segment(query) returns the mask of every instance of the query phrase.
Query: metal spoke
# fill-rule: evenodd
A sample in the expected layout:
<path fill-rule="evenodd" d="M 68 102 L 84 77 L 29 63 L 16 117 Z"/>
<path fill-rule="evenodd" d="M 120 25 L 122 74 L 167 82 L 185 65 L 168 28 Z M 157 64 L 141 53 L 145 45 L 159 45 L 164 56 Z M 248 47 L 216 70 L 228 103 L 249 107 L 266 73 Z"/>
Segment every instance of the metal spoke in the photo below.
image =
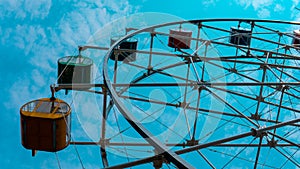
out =
<path fill-rule="evenodd" d="M 201 93 L 202 89 L 200 89 L 202 88 L 198 89 L 198 94 L 196 106 L 195 117 L 194 123 L 193 127 L 192 140 L 195 140 L 196 129 L 198 120 L 198 112 L 200 101 Z"/>
<path fill-rule="evenodd" d="M 209 150 L 216 153 L 220 153 L 220 154 L 232 157 L 234 157 L 234 155 L 223 152 L 218 151 L 210 148 L 208 148 Z M 252 163 L 254 163 L 254 161 L 247 158 L 240 157 L 236 157 L 237 159 Z M 278 169 L 278 168 L 274 166 L 266 165 L 264 164 L 265 167 L 266 166 L 270 168 Z M 263 164 L 261 164 L 259 165 L 263 165 Z"/>
<path fill-rule="evenodd" d="M 193 151 L 211 146 L 218 144 L 219 144 L 231 141 L 242 138 L 247 137 L 253 135 L 253 134 L 252 130 L 251 132 L 248 132 L 233 136 L 207 143 L 190 147 L 185 149 L 176 151 L 176 153 L 181 154 L 187 153 Z M 300 122 L 300 118 L 298 119 L 296 119 L 280 123 L 279 123 L 275 125 L 263 128 L 258 129 L 257 128 L 256 133 L 260 132 L 264 132 L 278 128 L 286 126 L 290 124 L 296 123 Z M 287 142 L 294 145 L 295 146 L 299 147 L 300 146 L 296 144 L 285 139 L 282 140 L 287 141 Z M 268 134 L 272 134 L 274 133 L 268 132 Z M 280 139 L 282 139 L 281 136 Z M 278 137 L 277 135 L 276 137 Z"/>
<path fill-rule="evenodd" d="M 284 141 L 290 144 L 299 148 L 300 148 L 300 144 L 297 144 L 289 140 L 278 135 L 271 132 L 268 132 L 268 134 L 269 134 Z"/>
<path fill-rule="evenodd" d="M 214 167 L 214 165 L 202 154 L 204 153 L 201 153 L 198 149 L 197 152 L 208 164 L 211 168 L 216 169 L 216 167 Z"/>
<path fill-rule="evenodd" d="M 233 155 L 233 159 L 232 157 L 225 165 L 223 165 L 222 169 L 224 168 L 229 164 L 243 152 L 248 146 L 243 147 L 234 157 Z M 250 144 L 257 138 L 252 139 L 252 141 L 248 144 Z"/>
<path fill-rule="evenodd" d="M 84 92 L 104 96 L 96 98 L 98 103 L 102 104 L 101 134 L 98 140 L 77 141 L 71 140 L 70 145 L 96 145 L 100 149 L 103 167 L 108 168 L 125 168 L 140 165 L 157 168 L 194 168 L 191 164 L 200 159 L 206 167 L 214 168 L 221 167 L 225 168 L 231 165 L 237 160 L 247 167 L 254 168 L 264 167 L 275 168 L 300 167 L 296 154 L 300 149 L 296 138 L 300 125 L 300 111 L 297 106 L 300 99 L 300 76 L 296 73 L 300 72 L 300 40 L 297 34 L 299 30 L 293 32 L 285 28 L 300 26 L 300 22 L 294 22 L 252 19 L 199 19 L 195 20 L 177 21 L 155 25 L 144 28 L 134 27 L 125 28 L 126 34 L 114 43 L 110 48 L 97 46 L 79 46 L 79 55 L 91 54 L 88 50 L 100 50 L 106 53 L 105 57 L 100 57 L 91 56 L 104 64 L 97 69 L 103 72 L 92 79 L 96 84 L 82 83 L 55 84 L 51 86 L 52 96 L 60 90 Z M 114 151 L 123 155 L 122 160 L 118 161 L 110 161 L 108 150 Z M 132 39 L 139 40 L 135 47 L 123 47 L 123 43 L 128 42 Z M 269 161 L 271 157 L 275 159 L 279 157 L 278 166 L 273 165 Z M 139 135 L 131 141 L 126 134 Z M 109 132 L 109 125 L 113 122 L 112 127 L 115 131 Z M 59 73 L 59 78 L 63 77 L 66 66 L 63 71 Z M 156 90 L 163 91 L 164 95 L 156 94 Z M 226 152 L 226 147 L 234 151 L 230 153 Z M 93 38 L 93 44 L 103 44 L 97 42 Z M 221 166 L 216 162 L 223 159 Z M 245 152 L 253 149 L 254 153 Z M 173 35 L 172 31 L 180 33 Z M 191 34 L 185 37 L 184 33 Z M 209 150 L 203 153 L 203 149 Z"/>
<path fill-rule="evenodd" d="M 274 149 L 278 151 L 281 155 L 288 159 L 288 160 L 294 164 L 298 167 L 300 168 L 300 164 L 299 164 L 293 160 L 291 159 L 289 158 L 291 157 L 289 157 L 285 154 L 281 152 L 278 148 L 274 147 Z"/>
<path fill-rule="evenodd" d="M 298 161 L 294 159 L 294 157 L 296 154 L 300 149 L 298 148 L 294 153 L 290 155 L 290 157 L 286 160 L 285 164 L 284 162 L 283 165 L 279 168 L 283 168 L 284 166 L 285 165 L 286 165 L 289 160 L 292 159 L 296 162 L 299 164 L 299 162 L 297 162 Z M 285 151 L 286 153 L 288 152 L 284 149 L 281 150 Z"/>
<path fill-rule="evenodd" d="M 215 97 L 224 103 L 229 107 L 235 111 L 237 113 L 243 117 L 252 124 L 257 127 L 259 127 L 259 125 L 254 122 L 249 118 L 241 112 L 235 108 L 230 104 L 226 101 L 213 92 L 207 88 L 205 89 L 207 90 Z"/>
<path fill-rule="evenodd" d="M 259 157 L 261 148 L 262 140 L 263 137 L 260 137 L 259 139 L 259 143 L 258 147 L 255 161 L 254 165 L 254 169 L 258 168 L 257 167 Z"/>

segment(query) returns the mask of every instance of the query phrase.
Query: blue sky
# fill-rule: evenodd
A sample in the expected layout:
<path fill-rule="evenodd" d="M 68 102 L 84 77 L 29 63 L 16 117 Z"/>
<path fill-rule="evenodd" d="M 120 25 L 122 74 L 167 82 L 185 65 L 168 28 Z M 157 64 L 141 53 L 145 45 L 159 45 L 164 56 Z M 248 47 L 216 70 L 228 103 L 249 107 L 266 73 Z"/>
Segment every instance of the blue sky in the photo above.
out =
<path fill-rule="evenodd" d="M 39 152 L 36 157 L 32 158 L 30 152 L 22 147 L 20 139 L 19 109 L 22 104 L 34 99 L 50 96 L 49 85 L 55 82 L 56 78 L 56 60 L 62 56 L 74 54 L 78 45 L 85 44 L 94 33 L 106 24 L 118 18 L 136 13 L 151 12 L 165 13 L 185 19 L 224 18 L 252 18 L 297 21 L 300 20 L 300 11 L 295 10 L 294 7 L 299 6 L 299 0 L 255 0 L 251 1 L 245 0 L 154 0 L 85 0 L 81 1 L 73 0 L 67 0 L 63 1 L 55 0 L 42 0 L 38 1 L 22 0 L 0 0 L 0 21 L 1 25 L 0 30 L 0 47 L 2 61 L 0 62 L 1 104 L 3 109 L 1 115 L 1 133 L 2 137 L 0 147 L 1 151 L 0 156 L 0 160 L 1 168 L 58 168 L 55 154 Z M 69 149 L 59 154 L 59 158 L 61 162 L 62 168 L 81 168 L 79 161 L 73 149 Z M 88 159 L 83 157 L 86 168 L 93 168 L 101 166 L 99 152 L 98 154 L 99 158 Z M 96 150 L 89 150 L 88 154 L 94 153 Z"/>

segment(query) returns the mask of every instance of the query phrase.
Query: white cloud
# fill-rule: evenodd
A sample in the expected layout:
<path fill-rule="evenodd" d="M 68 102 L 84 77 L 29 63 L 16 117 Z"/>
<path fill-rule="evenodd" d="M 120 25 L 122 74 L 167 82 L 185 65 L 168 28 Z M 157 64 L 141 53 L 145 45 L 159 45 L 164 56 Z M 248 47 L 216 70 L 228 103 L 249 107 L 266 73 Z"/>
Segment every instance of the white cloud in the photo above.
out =
<path fill-rule="evenodd" d="M 205 6 L 207 6 L 214 5 L 220 0 L 206 0 L 201 3 Z"/>
<path fill-rule="evenodd" d="M 299 12 L 298 8 L 300 7 L 298 7 L 299 1 L 300 0 L 293 0 L 292 3 L 292 5 L 290 9 L 291 11 L 291 17 L 298 21 L 299 19 L 297 18 L 300 18 Z M 297 10 L 296 8 L 297 6 Z"/>
<path fill-rule="evenodd" d="M 252 2 L 251 0 L 253 8 L 256 10 L 258 10 L 271 5 L 273 1 L 271 0 L 253 0 Z"/>
<path fill-rule="evenodd" d="M 47 78 L 43 76 L 41 72 L 42 71 L 37 70 L 39 69 L 34 69 L 31 74 L 32 79 L 33 77 L 34 82 L 38 87 L 42 87 L 46 86 L 46 82 L 45 78 Z"/>
<path fill-rule="evenodd" d="M 272 12 L 281 12 L 285 11 L 285 7 L 283 7 L 280 3 L 275 3 L 271 0 L 255 0 L 251 1 L 245 0 L 236 0 L 235 2 L 239 5 L 245 8 L 253 7 L 253 9 L 257 12 L 257 16 L 261 18 L 266 18 L 271 17 Z M 294 2 L 294 4 L 297 3 L 299 2 Z M 299 0 L 294 0 L 297 1 Z"/>
<path fill-rule="evenodd" d="M 36 18 L 42 19 L 48 16 L 52 3 L 52 1 L 50 0 L 40 0 L 38 1 L 27 0 L 23 1 L 24 5 L 23 7 L 25 11 L 27 16 L 30 16 L 31 19 Z"/>
<path fill-rule="evenodd" d="M 36 18 L 41 19 L 45 18 L 48 14 L 50 10 L 52 3 L 52 1 L 50 0 L 42 0 L 38 1 L 26 0 L 0 0 L 0 8 L 1 12 L 0 17 L 3 17 L 9 15 L 14 15 L 14 18 L 23 19 L 28 17 L 29 18 L 34 19 Z"/>
<path fill-rule="evenodd" d="M 54 14 L 48 12 L 58 12 L 56 11 L 51 11 L 52 1 L 48 0 L 36 1 L 23 0 L 22 2 L 15 0 L 0 0 L 0 11 L 1 9 L 0 19 L 4 21 L 13 20 L 17 18 L 22 20 L 21 24 L 13 25 L 13 27 L 1 27 L 0 34 L 1 39 L 0 44 L 22 51 L 24 55 L 20 55 L 16 56 L 16 60 L 25 60 L 24 66 L 29 63 L 32 68 L 32 72 L 21 73 L 22 78 L 16 79 L 9 90 L 11 95 L 9 102 L 20 104 L 24 102 L 24 98 L 17 97 L 21 92 L 20 85 L 28 98 L 36 99 L 35 97 L 36 93 L 31 92 L 30 86 L 34 84 L 38 87 L 34 90 L 44 94 L 46 98 L 49 94 L 49 85 L 55 82 L 56 74 L 56 64 L 58 58 L 67 55 L 72 55 L 77 54 L 77 46 L 85 44 L 89 37 L 101 27 L 115 18 L 128 15 L 135 9 L 125 0 L 118 2 L 105 1 L 103 2 L 99 1 L 95 2 L 91 0 L 81 1 L 79 6 L 77 2 L 69 2 L 68 4 L 71 11 L 69 11 L 55 22 L 47 19 L 48 24 L 40 24 L 40 21 L 44 21 L 49 16 Z M 36 19 L 38 22 L 32 22 L 32 19 Z M 12 107 L 7 103 L 7 109 Z M 27 4 L 23 7 L 19 6 L 25 3 Z M 25 85 L 24 78 L 28 81 Z M 61 2 L 62 6 L 66 2 Z"/>
<path fill-rule="evenodd" d="M 285 10 L 285 9 L 282 5 L 278 4 L 276 4 L 274 10 L 276 12 L 280 12 Z"/>
<path fill-rule="evenodd" d="M 246 7 L 244 8 L 248 8 L 251 4 L 252 1 L 246 0 L 236 0 L 236 3 L 240 5 Z"/>
<path fill-rule="evenodd" d="M 14 45 L 20 48 L 20 49 L 24 49 L 25 53 L 25 55 L 28 55 L 31 51 L 32 50 L 34 45 L 38 44 L 45 43 L 46 39 L 46 35 L 44 30 L 45 29 L 38 25 L 17 25 L 17 26 L 14 32 L 11 32 L 11 36 L 14 37 Z M 15 36 L 13 35 L 14 33 L 15 35 Z"/>
<path fill-rule="evenodd" d="M 257 16 L 258 14 L 258 17 L 262 18 L 266 18 L 270 17 L 270 11 L 269 10 L 264 8 L 264 9 L 259 10 Z"/>
<path fill-rule="evenodd" d="M 11 54 L 15 58 L 10 58 L 7 60 L 13 60 L 20 65 L 24 65 L 24 67 L 15 69 L 20 71 L 15 77 L 3 78 L 11 80 L 3 85 L 5 91 L 6 99 L 4 106 L 11 114 L 14 121 L 12 125 L 19 124 L 19 108 L 24 104 L 29 101 L 43 97 L 50 97 L 49 85 L 55 82 L 56 76 L 57 59 L 62 56 L 74 54 L 77 50 L 77 45 L 81 45 L 85 43 L 93 33 L 105 24 L 117 18 L 128 15 L 136 10 L 129 4 L 127 0 L 122 0 L 118 2 L 86 0 L 78 2 L 76 1 L 58 1 L 54 4 L 51 0 L 31 1 L 33 0 L 0 0 L 0 20 L 2 24 L 0 28 L 0 45 L 12 51 L 3 51 Z M 41 168 L 54 168 L 58 166 L 52 164 L 54 158 L 47 159 L 47 164 L 41 166 Z M 74 161 L 64 161 L 61 168 L 71 168 Z M 86 168 L 97 168 L 87 163 Z M 54 5 L 58 9 L 62 11 L 51 10 Z M 8 66 L 15 66 L 15 63 L 8 63 Z M 2 69 L 4 74 L 6 70 Z M 6 61 L 4 56 L 4 64 Z M 77 162 L 76 166 L 79 166 Z"/>
<path fill-rule="evenodd" d="M 297 6 L 299 4 L 299 0 L 292 0 L 293 4 L 293 5 Z"/>
<path fill-rule="evenodd" d="M 30 85 L 30 83 L 29 79 L 23 77 L 18 79 L 17 80 L 17 81 L 11 88 L 15 90 L 10 90 L 9 94 L 10 96 L 10 101 L 3 104 L 7 107 L 7 108 L 16 110 L 17 109 L 19 109 L 15 107 L 17 106 L 21 106 L 25 103 L 29 101 L 29 100 L 26 99 L 30 99 L 31 91 L 31 89 L 34 87 Z M 15 111 L 17 112 L 19 111 Z"/>

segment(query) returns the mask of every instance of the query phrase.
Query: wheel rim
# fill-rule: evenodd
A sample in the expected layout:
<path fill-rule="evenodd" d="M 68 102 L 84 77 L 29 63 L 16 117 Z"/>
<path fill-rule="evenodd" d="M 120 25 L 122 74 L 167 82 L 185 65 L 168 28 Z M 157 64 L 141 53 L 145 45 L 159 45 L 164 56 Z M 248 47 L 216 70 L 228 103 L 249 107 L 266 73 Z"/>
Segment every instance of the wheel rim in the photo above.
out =
<path fill-rule="evenodd" d="M 293 35 L 277 28 L 293 25 L 299 25 L 299 23 L 277 21 L 226 19 L 218 19 L 214 20 L 198 20 L 169 23 L 139 30 L 122 38 L 109 50 L 104 62 L 103 70 L 104 80 L 110 95 L 118 109 L 134 128 L 160 153 L 166 154 L 166 160 L 178 166 L 190 166 L 186 163 L 196 166 L 195 161 L 186 159 L 196 157 L 202 160 L 206 165 L 218 168 L 227 167 L 236 163 L 232 161 L 242 161 L 253 167 L 261 166 L 276 168 L 270 159 L 277 157 L 282 160 L 281 167 L 299 166 L 299 162 L 295 158 L 299 148 L 295 135 L 299 134 L 299 126 L 296 121 L 265 131 L 261 129 L 270 127 L 299 118 L 297 109 L 298 77 L 293 75 L 298 71 L 297 65 L 296 48 L 290 45 Z M 153 78 L 156 83 L 161 77 L 152 77 L 159 73 L 165 82 L 154 86 L 163 91 L 178 87 L 180 92 L 186 93 L 185 86 L 194 87 L 200 87 L 195 91 L 202 91 L 201 98 L 208 100 L 218 100 L 218 103 L 223 103 L 224 110 L 215 110 L 200 104 L 202 100 L 196 99 L 192 104 L 181 100 L 172 102 L 165 97 L 161 100 L 155 92 L 148 103 L 186 110 L 187 108 L 193 111 L 198 110 L 193 116 L 196 121 L 197 128 L 204 128 L 199 124 L 202 117 L 210 116 L 219 119 L 217 127 L 209 131 L 204 131 L 202 139 L 197 130 L 192 131 L 194 127 L 187 127 L 188 131 L 182 139 L 171 144 L 182 144 L 171 149 L 166 147 L 166 141 L 155 137 L 159 135 L 154 133 L 153 127 L 144 125 L 153 121 L 141 122 L 144 116 L 137 118 L 132 106 L 142 108 L 142 112 L 146 114 L 150 106 L 141 107 L 142 103 L 148 101 L 142 95 L 146 93 L 151 95 L 153 85 L 150 84 L 149 77 Z M 150 55 L 157 60 L 162 57 L 155 57 L 155 55 L 162 55 L 174 59 L 174 61 L 169 59 L 168 65 L 151 66 L 147 65 L 150 57 L 146 57 L 146 65 L 141 59 L 131 63 L 122 62 L 116 64 L 118 69 L 114 68 L 116 63 L 108 59 L 115 47 L 128 37 L 144 37 L 143 33 L 150 35 L 149 31 L 179 25 L 188 26 L 184 24 L 195 25 L 196 31 L 201 25 L 201 32 L 212 31 L 207 34 L 220 33 L 213 37 L 207 37 L 202 43 L 212 45 L 213 54 L 222 51 L 220 55 L 214 58 L 207 55 L 196 57 L 200 60 L 186 60 L 180 55 L 188 55 L 197 50 L 170 52 L 164 55 L 165 51 L 152 51 L 157 49 L 152 46 L 145 55 Z M 243 46 L 222 42 L 229 37 L 228 27 L 218 27 L 213 24 L 249 24 L 252 31 L 251 46 Z M 146 75 L 137 73 L 131 78 L 120 81 L 114 78 L 117 71 L 117 76 L 122 75 L 121 71 L 135 67 L 136 72 L 142 70 Z M 204 63 L 223 70 L 223 73 L 203 73 L 207 78 L 201 79 L 202 74 L 199 68 L 192 66 L 198 66 L 202 68 Z M 184 70 L 184 67 L 191 71 L 187 83 L 182 82 L 182 76 L 174 73 L 179 70 Z M 179 156 L 174 154 L 183 154 L 187 146 L 202 148 L 204 152 L 197 151 Z M 230 140 L 236 136 L 239 143 L 233 141 L 226 144 L 226 139 Z M 131 88 L 146 87 L 149 91 L 141 91 Z M 252 152 L 253 156 L 247 156 L 246 150 Z M 219 154 L 219 158 L 212 159 L 213 154 Z M 171 73 L 166 70 L 179 69 Z M 177 80 L 172 82 L 168 75 Z M 221 140 L 221 142 L 212 144 L 215 140 Z M 230 160 L 225 160 L 221 156 L 226 156 Z M 225 78 L 218 82 L 216 78 Z M 286 150 L 281 147 L 292 147 Z M 206 50 L 202 47 L 200 53 Z M 172 56 L 172 54 L 179 55 L 179 57 Z M 205 139 L 206 134 L 211 136 Z M 187 98 L 193 97 L 186 94 Z M 166 127 L 162 122 L 161 126 Z M 127 96 L 122 94 L 127 92 Z M 236 131 L 232 129 L 238 127 Z M 231 147 L 235 151 L 230 151 Z M 227 135 L 223 134 L 226 130 Z M 179 117 L 185 118 L 185 115 Z"/>

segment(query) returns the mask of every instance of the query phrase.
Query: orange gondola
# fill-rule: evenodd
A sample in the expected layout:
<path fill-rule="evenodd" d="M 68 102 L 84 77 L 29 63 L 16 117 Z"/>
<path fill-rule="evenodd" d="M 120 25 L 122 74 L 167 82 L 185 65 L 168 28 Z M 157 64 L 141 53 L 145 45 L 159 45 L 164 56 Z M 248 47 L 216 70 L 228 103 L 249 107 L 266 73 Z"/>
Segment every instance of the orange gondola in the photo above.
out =
<path fill-rule="evenodd" d="M 34 151 L 37 150 L 45 151 L 54 152 L 61 150 L 65 148 L 69 145 L 70 141 L 70 131 L 71 123 L 70 119 L 71 109 L 69 105 L 65 102 L 61 100 L 53 98 L 44 98 L 29 102 L 24 105 L 20 108 L 21 122 L 21 130 L 22 144 L 26 149 L 30 149 Z"/>

